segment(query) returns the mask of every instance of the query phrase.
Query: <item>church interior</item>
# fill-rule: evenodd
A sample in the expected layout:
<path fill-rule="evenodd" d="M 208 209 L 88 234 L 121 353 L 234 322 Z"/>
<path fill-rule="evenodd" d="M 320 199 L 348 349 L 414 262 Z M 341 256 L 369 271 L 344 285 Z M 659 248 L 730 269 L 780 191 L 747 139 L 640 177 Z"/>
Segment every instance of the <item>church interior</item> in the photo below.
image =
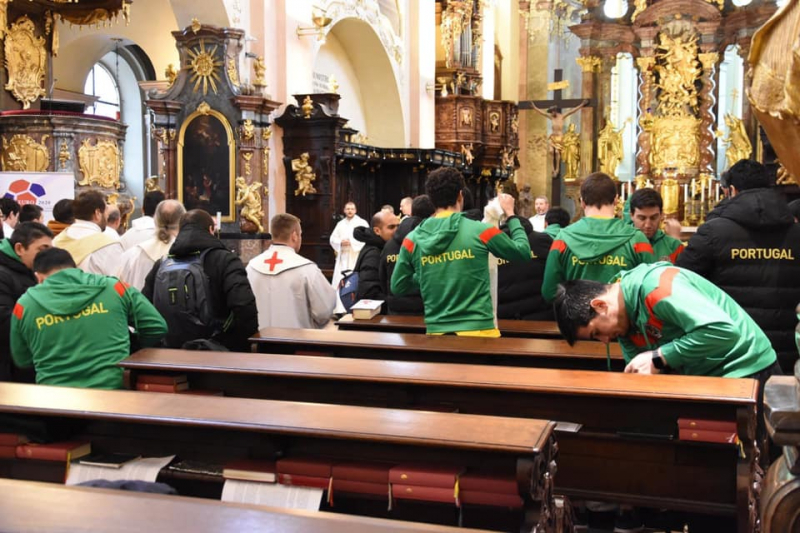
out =
<path fill-rule="evenodd" d="M 338 255 L 329 242 L 346 203 L 353 202 L 363 217 L 424 193 L 427 176 L 444 167 L 458 170 L 477 209 L 502 193 L 514 196 L 517 216 L 532 218 L 535 198 L 545 196 L 577 222 L 583 215 L 582 183 L 593 172 L 608 175 L 617 189 L 616 214 L 622 216 L 633 193 L 650 188 L 661 194 L 663 218 L 680 222 L 682 241 L 697 233 L 727 192 L 724 175 L 742 159 L 763 164 L 786 199 L 800 198 L 799 0 L 0 0 L 0 27 L 4 65 L 0 72 L 0 188 L 11 197 L 31 194 L 13 189 L 22 177 L 74 196 L 97 189 L 123 213 L 123 227 L 143 215 L 143 197 L 153 191 L 212 214 L 218 238 L 246 264 L 272 245 L 269 220 L 283 212 L 302 220 L 302 254 L 330 278 Z M 252 354 L 149 349 L 122 360 L 126 392 L 0 383 L 0 530 L 7 531 L 444 531 L 472 530 L 600 533 L 613 531 L 800 532 L 799 391 L 792 376 L 766 390 L 764 404 L 771 445 L 755 442 L 762 412 L 756 380 L 687 376 L 630 381 L 620 347 L 587 340 L 568 345 L 553 321 L 501 321 L 499 340 L 425 335 L 421 317 L 389 317 L 371 330 L 346 316 L 326 330 L 263 329 Z M 19 459 L 28 442 L 92 441 L 92 452 L 148 457 L 147 480 L 170 485 L 181 496 L 72 488 L 71 450 L 62 461 Z M 142 392 L 180 387 L 188 378 L 198 396 Z M 276 480 L 289 487 L 313 489 L 313 494 L 272 492 Z M 617 522 L 633 510 L 639 520 L 632 528 Z M 728 440 L 702 439 L 705 433 L 730 433 Z M 255 476 L 228 479 L 223 470 Z"/>

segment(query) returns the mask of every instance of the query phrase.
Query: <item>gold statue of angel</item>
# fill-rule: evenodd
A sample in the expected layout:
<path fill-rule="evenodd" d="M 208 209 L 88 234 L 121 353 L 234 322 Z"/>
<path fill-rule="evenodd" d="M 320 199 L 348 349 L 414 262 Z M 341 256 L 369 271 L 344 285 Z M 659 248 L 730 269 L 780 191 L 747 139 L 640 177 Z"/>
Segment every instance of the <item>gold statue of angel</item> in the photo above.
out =
<path fill-rule="evenodd" d="M 313 194 L 317 192 L 312 183 L 317 178 L 310 163 L 310 156 L 308 152 L 303 152 L 298 159 L 292 159 L 292 170 L 295 174 L 295 179 L 298 185 L 297 189 L 294 192 L 295 196 L 302 195 Z"/>

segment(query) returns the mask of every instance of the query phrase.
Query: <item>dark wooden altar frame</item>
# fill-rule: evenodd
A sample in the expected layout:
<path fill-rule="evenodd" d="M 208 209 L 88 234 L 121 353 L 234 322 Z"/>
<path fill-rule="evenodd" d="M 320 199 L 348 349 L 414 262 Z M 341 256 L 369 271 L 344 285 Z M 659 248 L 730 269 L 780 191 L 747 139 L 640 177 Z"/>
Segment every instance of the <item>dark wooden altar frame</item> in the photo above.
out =
<path fill-rule="evenodd" d="M 177 154 L 178 158 L 177 165 L 177 195 L 178 199 L 181 203 L 185 203 L 184 192 L 184 154 L 186 130 L 195 119 L 201 116 L 212 116 L 218 120 L 223 126 L 226 132 L 226 138 L 228 149 L 228 213 L 222 213 L 221 222 L 235 222 L 236 218 L 235 205 L 234 207 L 235 182 L 236 144 L 231 126 L 226 117 L 220 112 L 211 109 L 206 111 L 197 110 L 191 114 L 184 120 L 179 133 Z M 213 216 L 217 213 L 209 213 Z"/>

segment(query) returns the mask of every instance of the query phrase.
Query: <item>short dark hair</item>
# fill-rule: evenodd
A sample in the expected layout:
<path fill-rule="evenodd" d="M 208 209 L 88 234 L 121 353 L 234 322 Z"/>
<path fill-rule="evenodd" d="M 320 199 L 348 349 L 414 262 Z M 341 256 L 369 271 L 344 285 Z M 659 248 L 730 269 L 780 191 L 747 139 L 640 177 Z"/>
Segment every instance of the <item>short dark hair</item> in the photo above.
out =
<path fill-rule="evenodd" d="M 79 194 L 72 204 L 72 209 L 74 217 L 79 220 L 91 221 L 98 208 L 101 212 L 105 212 L 106 204 L 105 197 L 100 191 L 94 190 L 85 190 Z"/>
<path fill-rule="evenodd" d="M 70 224 L 74 222 L 74 217 L 72 208 L 73 204 L 73 199 L 60 199 L 54 206 L 53 211 L 53 216 L 56 221 L 65 224 Z"/>
<path fill-rule="evenodd" d="M 616 185 L 610 176 L 601 172 L 595 172 L 586 177 L 580 187 L 580 195 L 586 206 L 600 207 L 608 205 L 613 205 L 617 194 L 617 190 Z"/>
<path fill-rule="evenodd" d="M 735 187 L 737 191 L 741 191 L 758 188 L 765 188 L 770 186 L 769 175 L 765 166 L 755 161 L 747 159 L 743 159 L 734 164 L 727 172 L 727 185 Z"/>
<path fill-rule="evenodd" d="M 108 213 L 106 217 L 108 223 L 113 223 L 121 219 L 121 213 L 119 207 L 116 205 L 110 205 L 106 212 Z"/>
<path fill-rule="evenodd" d="M 416 197 L 412 200 L 411 213 L 412 215 L 421 219 L 427 218 L 433 215 L 436 209 L 429 196 L 424 194 Z"/>
<path fill-rule="evenodd" d="M 25 204 L 20 207 L 19 222 L 31 222 L 41 217 L 43 211 L 42 207 L 35 204 Z"/>
<path fill-rule="evenodd" d="M 475 205 L 474 196 L 470 188 L 465 186 L 462 191 L 463 203 L 462 210 L 466 212 L 473 209 L 474 205 Z"/>
<path fill-rule="evenodd" d="M 69 268 L 76 268 L 76 265 L 70 253 L 66 250 L 60 248 L 52 247 L 39 252 L 35 257 L 33 264 L 33 271 L 40 274 L 48 274 L 54 271 Z"/>
<path fill-rule="evenodd" d="M 194 225 L 206 229 L 212 226 L 215 226 L 215 222 L 212 216 L 206 211 L 202 209 L 192 209 L 184 214 L 181 218 L 180 223 L 180 227 L 181 231 L 186 225 Z"/>
<path fill-rule="evenodd" d="M 12 249 L 17 243 L 21 243 L 23 247 L 27 249 L 31 244 L 33 242 L 44 237 L 53 237 L 52 233 L 47 227 L 40 223 L 34 222 L 24 222 L 16 226 L 12 235 L 9 239 Z"/>
<path fill-rule="evenodd" d="M 425 185 L 426 193 L 436 208 L 445 208 L 455 205 L 457 201 L 459 193 L 464 189 L 465 185 L 463 175 L 457 170 L 450 167 L 442 167 L 430 173 L 427 178 Z"/>
<path fill-rule="evenodd" d="M 7 216 L 11 214 L 18 214 L 20 210 L 20 204 L 12 198 L 6 197 L 2 197 L 0 200 L 0 210 L 3 216 Z"/>
<path fill-rule="evenodd" d="M 566 209 L 557 206 L 549 209 L 545 215 L 545 221 L 548 225 L 553 224 L 558 224 L 561 228 L 565 228 L 569 225 L 571 218 L 570 214 Z"/>
<path fill-rule="evenodd" d="M 280 213 L 271 218 L 270 225 L 270 230 L 273 240 L 278 240 L 285 241 L 289 239 L 295 228 L 300 228 L 301 220 L 297 217 L 287 213 Z"/>
<path fill-rule="evenodd" d="M 166 197 L 164 193 L 160 191 L 150 191 L 145 194 L 142 206 L 143 214 L 146 216 L 154 216 L 156 208 L 160 202 L 164 201 Z"/>
<path fill-rule="evenodd" d="M 591 306 L 591 301 L 607 291 L 608 285 L 592 280 L 568 280 L 558 286 L 557 292 L 553 304 L 554 312 L 560 332 L 572 347 L 577 339 L 577 329 L 585 326 L 598 314 Z"/>
<path fill-rule="evenodd" d="M 635 210 L 654 207 L 658 207 L 659 211 L 663 211 L 663 200 L 659 192 L 652 188 L 645 187 L 637 190 L 631 195 L 629 201 L 630 213 L 634 214 Z"/>

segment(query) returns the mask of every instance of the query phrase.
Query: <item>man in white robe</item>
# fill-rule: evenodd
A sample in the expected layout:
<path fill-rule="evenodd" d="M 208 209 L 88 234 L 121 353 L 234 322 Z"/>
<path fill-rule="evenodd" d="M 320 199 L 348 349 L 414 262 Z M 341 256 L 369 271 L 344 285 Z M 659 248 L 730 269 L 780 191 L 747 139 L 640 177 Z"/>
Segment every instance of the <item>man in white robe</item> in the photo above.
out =
<path fill-rule="evenodd" d="M 130 227 L 121 238 L 121 244 L 126 251 L 143 242 L 155 236 L 157 232 L 154 217 L 155 210 L 159 204 L 165 200 L 165 196 L 163 192 L 159 191 L 151 191 L 146 193 L 142 205 L 143 216 L 133 220 Z"/>
<path fill-rule="evenodd" d="M 529 218 L 534 231 L 539 232 L 543 232 L 545 229 L 545 216 L 550 207 L 548 198 L 545 196 L 537 196 L 534 201 L 534 207 L 536 214 Z"/>
<path fill-rule="evenodd" d="M 86 190 L 79 194 L 73 203 L 73 213 L 76 221 L 53 240 L 53 246 L 67 250 L 72 256 L 74 261 L 78 267 L 86 272 L 110 276 L 115 276 L 118 272 L 123 251 L 118 239 L 116 240 L 104 233 L 106 225 L 105 212 L 106 206 L 104 194 L 96 190 Z"/>
<path fill-rule="evenodd" d="M 185 212 L 184 206 L 176 200 L 164 200 L 155 208 L 154 227 L 155 234 L 151 237 L 124 252 L 118 278 L 141 291 L 144 287 L 146 278 L 152 269 L 156 261 L 166 256 L 178 233 L 180 220 Z"/>
<path fill-rule="evenodd" d="M 330 243 L 336 254 L 336 260 L 332 277 L 331 285 L 337 292 L 336 313 L 344 313 L 345 310 L 338 297 L 338 286 L 343 276 L 343 272 L 353 269 L 364 243 L 353 239 L 353 230 L 357 227 L 370 227 L 367 222 L 356 214 L 356 205 L 352 202 L 348 202 L 344 207 L 345 218 L 338 222 L 330 237 Z"/>
<path fill-rule="evenodd" d="M 247 266 L 247 275 L 256 300 L 258 312 L 258 327 L 321 328 L 328 323 L 333 313 L 336 302 L 336 293 L 315 263 L 298 254 L 302 243 L 302 231 L 299 218 L 289 214 L 279 214 L 271 219 L 270 230 L 273 239 L 270 247 L 261 254 L 252 259 Z"/>

